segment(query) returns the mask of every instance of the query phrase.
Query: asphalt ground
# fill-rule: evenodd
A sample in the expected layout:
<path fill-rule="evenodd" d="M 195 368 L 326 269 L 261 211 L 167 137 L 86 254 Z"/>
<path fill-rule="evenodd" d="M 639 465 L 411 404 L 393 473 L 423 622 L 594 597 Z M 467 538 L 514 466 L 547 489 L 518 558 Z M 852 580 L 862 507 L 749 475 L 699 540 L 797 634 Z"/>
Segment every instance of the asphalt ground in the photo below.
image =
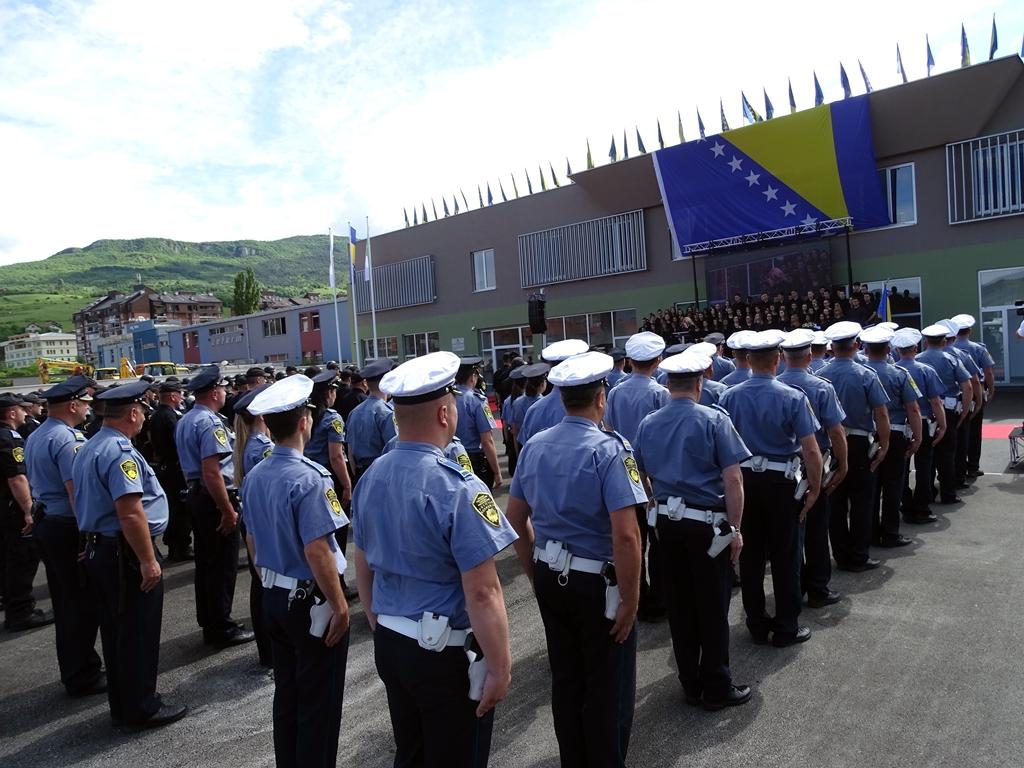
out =
<path fill-rule="evenodd" d="M 639 625 L 636 713 L 628 763 L 635 766 L 951 766 L 1014 766 L 1024 764 L 1024 663 L 1019 648 L 1022 623 L 1024 478 L 1009 469 L 1006 439 L 985 440 L 982 465 L 987 474 L 963 492 L 964 505 L 936 508 L 938 524 L 908 527 L 915 544 L 898 550 L 873 550 L 884 565 L 866 574 L 835 573 L 831 586 L 844 594 L 841 603 L 823 610 L 805 610 L 801 618 L 815 632 L 809 643 L 785 649 L 754 645 L 746 633 L 737 591 L 731 609 L 731 655 L 734 680 L 754 686 L 753 700 L 748 705 L 711 714 L 685 705 L 675 674 L 666 623 Z M 17 634 L 0 633 L 0 766 L 273 766 L 271 718 L 272 680 L 257 664 L 253 644 L 213 653 L 203 646 L 194 618 L 191 564 L 168 566 L 158 687 L 167 699 L 188 703 L 190 716 L 166 728 L 129 735 L 111 728 L 105 696 L 71 701 L 57 679 L 53 627 Z M 499 562 L 511 624 L 514 665 L 511 691 L 496 713 L 491 766 L 558 766 L 549 702 L 549 677 L 542 625 L 527 582 L 510 551 Z M 393 747 L 384 690 L 374 669 L 370 632 L 355 603 L 338 765 L 391 766 Z M 988 423 L 1019 424 L 1024 413 L 1024 396 L 1002 394 L 985 415 Z M 247 619 L 248 574 L 240 570 L 234 616 Z M 42 608 L 49 607 L 41 568 L 36 590 Z"/>

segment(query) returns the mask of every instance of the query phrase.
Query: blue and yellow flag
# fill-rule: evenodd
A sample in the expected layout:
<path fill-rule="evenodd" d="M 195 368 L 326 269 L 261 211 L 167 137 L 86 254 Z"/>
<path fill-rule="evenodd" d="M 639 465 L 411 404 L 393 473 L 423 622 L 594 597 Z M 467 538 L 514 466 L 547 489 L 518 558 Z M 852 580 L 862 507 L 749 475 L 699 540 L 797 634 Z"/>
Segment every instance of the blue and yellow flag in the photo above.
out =
<path fill-rule="evenodd" d="M 852 94 L 852 90 L 851 85 L 843 64 L 841 62 L 840 67 L 840 75 L 841 83 L 844 93 L 844 98 L 850 98 Z"/>
<path fill-rule="evenodd" d="M 720 108 L 721 130 L 722 133 L 729 131 L 730 129 L 726 116 L 724 112 L 724 105 L 722 100 L 720 98 Z"/>
<path fill-rule="evenodd" d="M 771 120 L 774 116 L 774 109 L 773 105 L 768 96 L 766 89 L 763 88 L 764 100 L 765 105 L 766 119 Z"/>
<path fill-rule="evenodd" d="M 892 322 L 892 313 L 889 298 L 889 291 L 887 283 L 883 283 L 882 294 L 879 305 L 876 312 L 883 322 Z"/>
<path fill-rule="evenodd" d="M 926 62 L 927 75 L 930 77 L 932 70 L 935 65 L 935 61 L 930 46 L 930 41 L 928 36 L 926 33 L 926 53 L 927 57 Z M 903 82 L 906 82 L 905 78 Z"/>
<path fill-rule="evenodd" d="M 647 152 L 641 136 L 639 132 L 638 127 L 635 127 L 636 132 L 636 136 L 638 148 L 638 152 L 641 154 L 646 154 Z M 659 136 L 660 134 L 660 126 L 659 128 Z"/>
<path fill-rule="evenodd" d="M 587 143 L 586 166 L 587 171 L 594 168 L 594 166 L 590 145 L 588 138 Z"/>
<path fill-rule="evenodd" d="M 820 106 L 824 103 L 824 99 L 823 92 L 815 72 L 813 72 L 814 85 L 815 93 L 815 106 Z"/>
<path fill-rule="evenodd" d="M 678 132 L 679 142 L 684 143 L 686 141 L 682 122 L 681 117 L 681 111 L 677 110 Z"/>
<path fill-rule="evenodd" d="M 698 124 L 699 132 L 701 139 L 705 139 L 705 128 L 698 107 L 697 112 Z"/>
<path fill-rule="evenodd" d="M 728 137 L 720 136 L 659 150 L 653 155 L 666 209 L 679 247 L 713 240 L 802 225 L 809 228 L 822 221 L 850 217 L 856 229 L 888 225 L 888 211 L 877 178 L 868 97 L 863 95 L 731 131 Z"/>
<path fill-rule="evenodd" d="M 989 61 L 993 60 L 998 47 L 998 38 L 995 17 L 994 13 L 993 15 L 990 42 Z"/>
<path fill-rule="evenodd" d="M 971 66 L 971 60 L 968 42 L 964 26 L 962 23 L 961 32 L 961 68 Z"/>
<path fill-rule="evenodd" d="M 900 49 L 897 43 L 897 73 L 901 75 L 902 81 L 905 85 L 908 81 L 908 80 L 903 64 Z M 929 55 L 930 53 L 930 46 L 929 48 Z"/>
<path fill-rule="evenodd" d="M 861 61 L 858 58 L 858 64 L 862 77 L 865 87 L 867 93 L 871 93 L 873 90 L 872 86 Z"/>
<path fill-rule="evenodd" d="M 791 78 L 788 78 L 788 92 L 790 108 L 790 114 L 794 114 L 797 110 L 797 108 L 793 90 L 791 82 Z"/>

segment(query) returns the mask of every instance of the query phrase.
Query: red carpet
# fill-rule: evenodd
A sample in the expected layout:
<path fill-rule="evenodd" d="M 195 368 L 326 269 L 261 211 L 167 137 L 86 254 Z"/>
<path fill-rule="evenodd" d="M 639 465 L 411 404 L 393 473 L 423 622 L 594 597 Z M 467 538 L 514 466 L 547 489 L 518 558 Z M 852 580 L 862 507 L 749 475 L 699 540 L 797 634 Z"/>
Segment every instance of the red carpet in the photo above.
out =
<path fill-rule="evenodd" d="M 982 427 L 982 439 L 999 439 L 1003 440 L 1008 439 L 1011 430 L 1020 425 L 1010 424 L 984 424 Z"/>

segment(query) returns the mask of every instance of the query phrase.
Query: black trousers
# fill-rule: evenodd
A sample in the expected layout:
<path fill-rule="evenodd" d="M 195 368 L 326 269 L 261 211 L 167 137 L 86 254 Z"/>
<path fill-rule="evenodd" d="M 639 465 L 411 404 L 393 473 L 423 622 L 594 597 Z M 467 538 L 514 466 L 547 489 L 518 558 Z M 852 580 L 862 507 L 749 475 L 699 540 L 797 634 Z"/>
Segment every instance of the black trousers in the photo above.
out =
<path fill-rule="evenodd" d="M 97 536 L 87 545 L 84 567 L 99 620 L 111 715 L 115 722 L 138 723 L 151 717 L 160 707 L 160 697 L 156 692 L 164 587 L 162 580 L 148 594 L 140 591 L 141 575 L 138 561 L 130 547 L 121 537 Z M 162 558 L 154 543 L 157 561 L 162 563 Z"/>
<path fill-rule="evenodd" d="M 868 560 L 871 535 L 871 523 L 874 492 L 875 474 L 871 471 L 868 456 L 868 437 L 848 434 L 848 474 L 832 495 L 830 517 L 830 537 L 833 554 L 837 563 L 842 566 L 862 566 Z"/>
<path fill-rule="evenodd" d="M 657 526 L 661 557 L 660 561 L 673 647 L 680 682 L 687 693 L 694 696 L 705 695 L 711 700 L 722 700 L 731 688 L 732 681 L 729 665 L 729 629 L 728 616 L 732 590 L 733 571 L 728 547 L 715 558 L 708 557 L 707 551 L 714 534 L 713 528 L 706 523 L 685 519 L 673 521 L 659 514 Z"/>
<path fill-rule="evenodd" d="M 907 517 L 923 516 L 929 514 L 933 488 L 933 438 L 928 428 L 929 421 L 925 420 L 923 424 L 921 445 L 913 457 L 915 474 L 913 491 L 910 485 L 909 460 L 905 460 L 905 467 L 906 471 L 902 509 L 903 515 Z"/>
<path fill-rule="evenodd" d="M 801 558 L 799 535 L 799 504 L 793 497 L 796 487 L 795 481 L 786 479 L 783 473 L 776 471 L 755 472 L 743 467 L 744 495 L 744 510 L 741 528 L 744 544 L 740 557 L 741 590 L 747 626 L 753 635 L 764 638 L 770 630 L 781 636 L 793 636 L 797 633 L 802 593 L 800 582 Z M 774 620 L 766 614 L 764 582 L 767 561 L 771 561 L 776 610 Z"/>
<path fill-rule="evenodd" d="M 985 407 L 984 403 L 981 410 L 975 414 L 974 418 L 970 419 L 969 440 L 967 451 L 966 464 L 968 472 L 975 472 L 979 469 L 982 444 L 982 430 Z"/>
<path fill-rule="evenodd" d="M 276 764 L 278 768 L 332 768 L 336 765 L 350 632 L 346 632 L 337 645 L 328 648 L 323 639 L 309 635 L 311 599 L 295 600 L 289 609 L 288 590 L 276 587 L 261 591 L 272 644 L 275 688 L 273 703 L 273 730 Z"/>
<path fill-rule="evenodd" d="M 5 604 L 5 625 L 9 626 L 25 619 L 35 609 L 35 601 L 32 594 L 32 585 L 40 561 L 33 534 L 23 535 L 20 530 L 25 526 L 23 513 L 14 501 L 0 499 L 0 550 L 2 550 L 2 594 Z"/>
<path fill-rule="evenodd" d="M 232 629 L 236 624 L 231 617 L 238 566 L 238 553 L 240 542 L 239 528 L 224 536 L 217 531 L 221 516 L 212 499 L 205 491 L 189 490 L 188 504 L 192 519 L 195 555 L 195 590 L 197 621 L 204 631 L 204 636 L 211 639 Z"/>
<path fill-rule="evenodd" d="M 907 465 L 906 452 L 909 440 L 902 432 L 891 431 L 888 451 L 878 468 L 874 492 L 872 523 L 873 540 L 889 541 L 894 539 L 900 535 L 900 511 L 906 479 Z"/>
<path fill-rule="evenodd" d="M 489 463 L 485 454 L 481 452 L 468 452 L 473 469 L 474 474 L 489 488 L 493 488 L 495 478 L 494 473 Z"/>
<path fill-rule="evenodd" d="M 624 644 L 617 644 L 609 634 L 613 622 L 604 617 L 606 583 L 601 575 L 570 572 L 565 587 L 558 584 L 558 574 L 539 562 L 535 570 L 534 587 L 545 630 L 552 681 L 552 711 L 562 768 L 624 767 L 631 733 L 635 705 L 637 633 L 635 627 Z"/>
<path fill-rule="evenodd" d="M 92 596 L 86 584 L 79 556 L 79 533 L 74 517 L 55 516 L 43 514 L 34 527 L 34 534 L 44 565 L 55 618 L 56 648 L 61 680 L 68 692 L 73 694 L 93 686 L 101 676 L 101 659 L 95 648 L 99 626 Z"/>
<path fill-rule="evenodd" d="M 809 511 L 801 532 L 803 555 L 803 565 L 801 575 L 802 592 L 813 598 L 823 597 L 828 593 L 831 576 L 831 556 L 829 544 L 829 528 L 831 505 L 831 496 L 825 493 L 823 489 L 815 503 Z"/>
<path fill-rule="evenodd" d="M 480 719 L 475 716 L 477 702 L 469 700 L 468 660 L 462 647 L 450 647 L 438 652 L 422 649 L 415 640 L 378 625 L 373 637 L 376 668 L 386 690 L 396 749 L 394 763 L 395 768 L 484 768 L 488 763 L 494 716 L 493 709 Z"/>
<path fill-rule="evenodd" d="M 259 664 L 269 668 L 272 664 L 272 646 L 267 618 L 265 613 L 262 580 L 258 571 L 249 555 L 247 546 L 246 551 L 247 569 L 250 577 L 249 600 L 250 615 L 257 648 Z M 243 513 L 239 522 L 240 535 L 244 542 L 246 535 L 245 517 Z"/>
<path fill-rule="evenodd" d="M 506 450 L 508 474 L 510 478 L 514 475 L 517 464 L 519 451 L 519 447 L 512 437 L 511 427 L 503 428 L 503 439 Z"/>
<path fill-rule="evenodd" d="M 191 543 L 192 533 L 191 518 L 187 504 L 183 496 L 184 488 L 181 476 L 181 470 L 176 466 L 165 471 L 158 472 L 157 477 L 167 496 L 169 509 L 169 516 L 168 525 L 163 535 L 163 543 L 172 555 L 185 552 Z"/>
<path fill-rule="evenodd" d="M 662 583 L 662 570 L 659 565 L 659 543 L 657 534 L 650 531 L 647 522 L 647 505 L 636 505 L 637 520 L 641 538 L 640 583 L 638 614 L 642 617 L 647 614 L 660 615 L 665 609 L 664 589 Z"/>
<path fill-rule="evenodd" d="M 972 424 L 973 419 L 970 414 L 957 429 L 957 440 L 954 458 L 954 472 L 957 484 L 961 484 L 965 482 L 968 467 L 967 464 L 967 458 L 971 434 Z M 965 407 L 969 407 L 969 403 L 965 403 Z"/>
<path fill-rule="evenodd" d="M 934 446 L 933 455 L 933 466 L 939 482 L 941 500 L 948 501 L 956 497 L 957 484 L 955 470 L 955 460 L 960 431 L 956 426 L 960 415 L 950 409 L 945 409 L 947 428 L 945 435 L 938 445 Z"/>

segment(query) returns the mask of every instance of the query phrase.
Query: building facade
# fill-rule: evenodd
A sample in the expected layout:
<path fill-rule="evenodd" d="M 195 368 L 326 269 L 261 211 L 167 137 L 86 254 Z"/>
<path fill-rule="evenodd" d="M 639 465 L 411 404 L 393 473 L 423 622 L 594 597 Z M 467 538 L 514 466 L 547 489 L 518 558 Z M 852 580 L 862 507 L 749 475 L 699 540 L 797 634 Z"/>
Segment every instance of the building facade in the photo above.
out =
<path fill-rule="evenodd" d="M 868 94 L 877 173 L 889 211 L 890 226 L 809 240 L 725 249 L 683 257 L 674 243 L 651 155 L 643 155 L 572 175 L 572 184 L 374 237 L 372 245 L 377 334 L 375 345 L 370 321 L 368 285 L 358 271 L 355 283 L 361 357 L 386 354 L 399 360 L 437 349 L 482 355 L 490 368 L 499 366 L 503 352 L 530 354 L 544 342 L 575 336 L 595 345 L 621 345 L 649 313 L 661 308 L 730 300 L 729 287 L 739 285 L 756 294 L 754 277 L 763 267 L 807 251 L 824 260 L 834 286 L 866 281 L 873 290 L 887 289 L 894 297 L 894 319 L 907 325 L 927 324 L 963 311 L 980 318 L 974 336 L 987 344 L 997 363 L 996 376 L 1001 382 L 1024 384 L 1024 343 L 1013 334 L 1019 322 L 1013 302 L 1024 297 L 1024 62 L 1014 55 Z M 547 337 L 530 333 L 527 314 L 528 296 L 542 290 L 547 301 Z M 365 243 L 357 244 L 357 264 L 363 264 Z"/>
<path fill-rule="evenodd" d="M 0 344 L 6 367 L 17 368 L 34 366 L 38 357 L 76 362 L 78 355 L 78 349 L 75 335 L 55 332 L 29 333 L 13 335 Z"/>

